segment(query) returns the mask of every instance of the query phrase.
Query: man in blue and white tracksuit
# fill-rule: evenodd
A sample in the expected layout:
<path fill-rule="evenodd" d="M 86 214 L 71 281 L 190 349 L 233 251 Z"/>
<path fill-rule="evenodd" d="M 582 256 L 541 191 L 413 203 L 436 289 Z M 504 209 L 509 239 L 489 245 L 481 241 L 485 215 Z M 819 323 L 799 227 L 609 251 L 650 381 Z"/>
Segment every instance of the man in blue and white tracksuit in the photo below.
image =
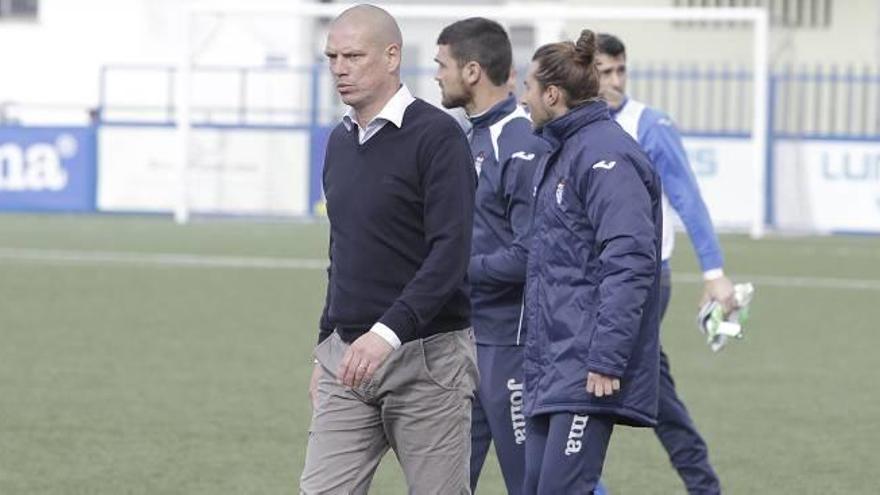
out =
<path fill-rule="evenodd" d="M 441 87 L 444 107 L 451 108 L 461 107 L 466 111 L 470 125 L 468 135 L 478 176 L 469 278 L 471 285 L 472 321 L 477 342 L 477 353 L 480 378 L 472 413 L 471 488 L 475 490 L 490 444 L 494 443 L 508 493 L 516 495 L 521 493 L 524 472 L 525 418 L 522 411 L 523 391 L 522 367 L 524 334 L 523 317 L 523 297 L 528 248 L 527 244 L 531 222 L 531 200 L 532 180 L 536 164 L 548 150 L 546 143 L 533 134 L 528 115 L 509 92 L 507 81 L 510 74 L 512 54 L 509 40 L 503 28 L 496 22 L 481 18 L 471 18 L 456 22 L 445 28 L 438 38 L 437 69 L 436 79 Z"/>
<path fill-rule="evenodd" d="M 681 219 L 689 235 L 703 272 L 704 284 L 704 300 L 713 299 L 718 301 L 728 310 L 734 308 L 733 283 L 724 275 L 722 252 L 707 209 L 688 161 L 679 133 L 668 116 L 626 96 L 626 54 L 624 44 L 614 36 L 602 33 L 599 37 L 599 53 L 597 60 L 602 96 L 609 102 L 613 117 L 642 147 L 660 176 L 663 188 L 663 218 L 661 293 L 661 318 L 665 313 L 671 294 L 671 281 L 669 261 L 673 251 L 674 239 L 671 210 L 675 211 Z M 697 430 L 684 404 L 677 394 L 670 370 L 668 358 L 661 348 L 660 361 L 660 383 L 658 421 L 655 431 L 691 495 L 720 493 L 720 482 L 709 461 L 706 443 Z"/>

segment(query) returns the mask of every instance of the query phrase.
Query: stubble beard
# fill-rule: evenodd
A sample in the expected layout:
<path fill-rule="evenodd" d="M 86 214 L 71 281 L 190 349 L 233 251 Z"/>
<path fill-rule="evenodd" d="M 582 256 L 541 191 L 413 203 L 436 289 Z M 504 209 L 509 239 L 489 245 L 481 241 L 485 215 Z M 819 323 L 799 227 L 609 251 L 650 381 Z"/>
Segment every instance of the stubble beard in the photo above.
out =
<path fill-rule="evenodd" d="M 451 109 L 455 108 L 464 107 L 470 102 L 469 96 L 463 93 L 457 95 L 453 95 L 443 92 L 441 100 L 441 103 L 444 108 Z"/>

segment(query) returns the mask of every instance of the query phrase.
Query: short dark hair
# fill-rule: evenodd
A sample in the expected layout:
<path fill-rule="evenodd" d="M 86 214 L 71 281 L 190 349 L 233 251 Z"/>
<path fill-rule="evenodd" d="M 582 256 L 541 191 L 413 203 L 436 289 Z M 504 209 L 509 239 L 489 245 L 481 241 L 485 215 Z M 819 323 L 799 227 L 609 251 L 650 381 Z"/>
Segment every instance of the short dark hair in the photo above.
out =
<path fill-rule="evenodd" d="M 592 31 L 584 29 L 576 42 L 566 41 L 548 44 L 541 47 L 536 51 L 532 60 L 538 64 L 534 76 L 542 89 L 554 85 L 564 90 L 566 107 L 572 108 L 584 103 L 597 96 L 599 91 L 599 77 L 595 62 L 595 55 L 597 50 L 596 37 Z"/>
<path fill-rule="evenodd" d="M 613 57 L 626 56 L 626 48 L 622 40 L 612 34 L 604 33 L 600 33 L 598 36 L 598 52 Z"/>
<path fill-rule="evenodd" d="M 505 84 L 510 76 L 512 61 L 512 50 L 509 38 L 503 27 L 497 22 L 479 17 L 474 17 L 455 22 L 445 27 L 440 34 L 437 40 L 437 45 L 448 45 L 452 56 L 461 67 L 471 61 L 477 62 L 487 74 L 491 82 L 497 86 Z"/>

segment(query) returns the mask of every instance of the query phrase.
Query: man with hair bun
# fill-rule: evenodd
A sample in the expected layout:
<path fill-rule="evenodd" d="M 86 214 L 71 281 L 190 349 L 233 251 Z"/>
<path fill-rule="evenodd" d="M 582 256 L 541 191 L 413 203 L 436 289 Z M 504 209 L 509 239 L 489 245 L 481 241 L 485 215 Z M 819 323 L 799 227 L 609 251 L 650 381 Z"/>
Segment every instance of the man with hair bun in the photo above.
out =
<path fill-rule="evenodd" d="M 658 362 L 660 245 L 662 217 L 660 179 L 636 142 L 611 119 L 606 103 L 598 98 L 599 82 L 595 65 L 596 39 L 592 32 L 584 29 L 576 43 L 564 42 L 543 45 L 533 56 L 522 101 L 530 110 L 534 126 L 551 146 L 551 152 L 539 166 L 534 179 L 533 236 L 527 269 L 525 317 L 527 328 L 524 363 L 524 411 L 527 418 L 525 494 L 594 493 L 600 476 L 614 424 L 647 427 L 656 425 Z"/>

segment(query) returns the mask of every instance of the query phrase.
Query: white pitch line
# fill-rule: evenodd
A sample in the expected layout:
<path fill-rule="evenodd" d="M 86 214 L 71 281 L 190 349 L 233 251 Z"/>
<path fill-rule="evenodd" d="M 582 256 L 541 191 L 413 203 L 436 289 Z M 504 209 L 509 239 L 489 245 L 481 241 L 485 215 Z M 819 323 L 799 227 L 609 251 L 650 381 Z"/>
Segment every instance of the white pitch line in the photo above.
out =
<path fill-rule="evenodd" d="M 753 282 L 757 287 L 764 286 L 787 288 L 808 288 L 854 290 L 880 290 L 880 280 L 870 279 L 837 278 L 817 277 L 793 276 L 760 275 L 736 274 L 736 280 Z M 693 283 L 703 283 L 702 275 L 694 273 L 673 273 L 673 280 L 678 282 Z"/>
<path fill-rule="evenodd" d="M 830 256 L 846 258 L 880 258 L 880 249 L 875 248 L 868 246 L 853 247 L 849 246 L 835 246 L 831 245 L 818 247 L 817 246 L 791 245 L 784 248 L 787 253 L 812 256 L 818 254 L 825 256 Z M 756 244 L 747 244 L 728 241 L 724 245 L 724 252 L 748 252 L 754 250 Z"/>
<path fill-rule="evenodd" d="M 299 270 L 325 270 L 328 265 L 327 260 L 304 258 L 257 257 L 188 254 L 182 253 L 135 253 L 131 252 L 5 248 L 0 247 L 0 261 L 18 261 L 68 265 L 115 265 L 163 267 L 203 268 Z M 737 279 L 752 282 L 758 286 L 765 286 L 787 288 L 807 288 L 880 291 L 880 280 L 847 278 L 737 274 Z M 682 283 L 702 283 L 702 274 L 683 272 L 673 274 L 673 280 Z"/>
<path fill-rule="evenodd" d="M 157 266 L 207 268 L 270 269 L 309 270 L 322 270 L 327 268 L 328 264 L 327 260 L 315 259 L 229 256 L 215 255 L 201 255 L 177 253 L 143 253 L 100 251 L 57 250 L 5 248 L 0 248 L 0 260 L 39 262 L 74 265 L 108 265 Z"/>

